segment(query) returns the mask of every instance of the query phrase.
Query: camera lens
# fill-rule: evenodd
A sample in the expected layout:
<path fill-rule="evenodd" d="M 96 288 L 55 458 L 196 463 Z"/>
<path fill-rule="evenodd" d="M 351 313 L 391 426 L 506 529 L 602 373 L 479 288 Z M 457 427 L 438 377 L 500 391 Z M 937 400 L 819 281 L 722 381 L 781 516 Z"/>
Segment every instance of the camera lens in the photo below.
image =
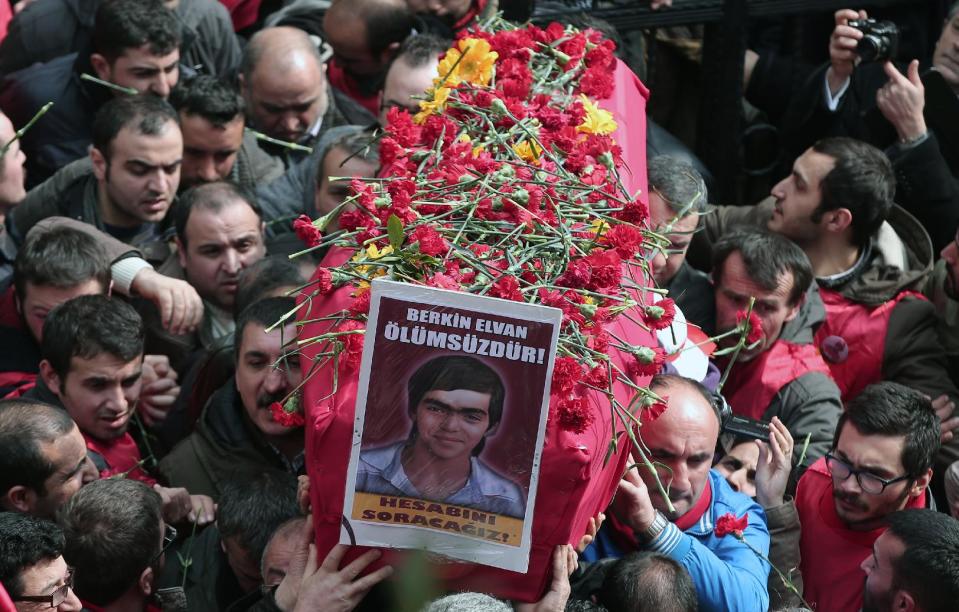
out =
<path fill-rule="evenodd" d="M 857 53 L 863 62 L 871 62 L 882 56 L 884 50 L 886 46 L 886 42 L 882 37 L 866 34 L 859 42 L 857 48 Z"/>

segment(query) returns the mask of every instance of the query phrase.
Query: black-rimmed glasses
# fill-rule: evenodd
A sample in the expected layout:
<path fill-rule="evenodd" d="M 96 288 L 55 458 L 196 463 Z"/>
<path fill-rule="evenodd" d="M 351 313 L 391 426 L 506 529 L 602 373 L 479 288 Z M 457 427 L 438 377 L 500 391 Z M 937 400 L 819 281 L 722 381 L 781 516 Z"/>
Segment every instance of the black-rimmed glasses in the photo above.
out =
<path fill-rule="evenodd" d="M 74 572 L 74 568 L 68 568 L 68 572 L 64 584 L 58 587 L 50 595 L 36 596 L 21 596 L 14 599 L 15 602 L 23 602 L 48 603 L 50 608 L 57 608 L 66 600 L 73 585 Z"/>
<path fill-rule="evenodd" d="M 858 485 L 863 492 L 874 495 L 881 494 L 889 485 L 910 479 L 910 475 L 905 475 L 890 479 L 884 479 L 867 471 L 855 469 L 849 464 L 828 452 L 825 457 L 827 466 L 833 478 L 839 481 L 844 481 L 851 475 L 855 475 Z"/>
<path fill-rule="evenodd" d="M 173 526 L 166 524 L 161 550 L 152 558 L 149 564 L 151 566 L 164 554 L 177 538 L 177 531 Z"/>

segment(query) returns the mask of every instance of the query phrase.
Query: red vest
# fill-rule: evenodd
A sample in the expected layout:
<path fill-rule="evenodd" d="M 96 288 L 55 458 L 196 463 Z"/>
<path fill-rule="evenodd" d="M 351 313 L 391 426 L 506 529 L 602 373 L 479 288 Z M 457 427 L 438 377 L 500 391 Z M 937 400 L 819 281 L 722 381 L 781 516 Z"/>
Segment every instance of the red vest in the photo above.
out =
<path fill-rule="evenodd" d="M 759 420 L 762 418 L 776 394 L 789 383 L 807 373 L 818 372 L 829 375 L 829 368 L 813 344 L 796 344 L 779 339 L 771 348 L 747 362 L 739 362 L 734 365 L 723 389 L 723 394 L 736 414 Z"/>
<path fill-rule="evenodd" d="M 866 532 L 849 530 L 836 513 L 831 476 L 822 457 L 810 467 L 799 481 L 796 496 L 796 504 L 802 528 L 800 541 L 801 557 L 800 570 L 803 578 L 804 599 L 820 612 L 842 612 L 860 610 L 862 603 L 862 595 L 865 576 L 859 564 L 871 554 L 874 541 L 885 531 L 885 527 Z M 906 508 L 923 508 L 926 504 L 926 493 L 909 501 Z"/>
<path fill-rule="evenodd" d="M 925 300 L 924 296 L 912 291 L 902 291 L 892 299 L 877 306 L 868 305 L 852 301 L 836 291 L 820 288 L 820 294 L 828 317 L 816 332 L 815 341 L 828 365 L 832 376 L 841 390 L 843 403 L 854 398 L 866 387 L 883 379 L 882 372 L 889 319 L 894 308 L 903 298 L 912 297 Z"/>

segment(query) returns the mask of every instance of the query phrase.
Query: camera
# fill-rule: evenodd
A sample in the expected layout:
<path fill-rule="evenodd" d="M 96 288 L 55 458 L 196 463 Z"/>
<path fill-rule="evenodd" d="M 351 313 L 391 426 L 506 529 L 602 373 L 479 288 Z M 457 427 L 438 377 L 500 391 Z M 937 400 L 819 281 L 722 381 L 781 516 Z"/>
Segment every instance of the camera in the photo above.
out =
<path fill-rule="evenodd" d="M 770 425 L 766 422 L 734 414 L 728 403 L 720 393 L 713 393 L 713 400 L 718 409 L 720 416 L 721 433 L 750 439 L 769 440 Z"/>
<path fill-rule="evenodd" d="M 862 32 L 863 36 L 857 44 L 857 53 L 863 62 L 878 62 L 893 59 L 898 52 L 899 32 L 896 24 L 890 21 L 878 21 L 874 19 L 850 20 L 847 25 Z"/>

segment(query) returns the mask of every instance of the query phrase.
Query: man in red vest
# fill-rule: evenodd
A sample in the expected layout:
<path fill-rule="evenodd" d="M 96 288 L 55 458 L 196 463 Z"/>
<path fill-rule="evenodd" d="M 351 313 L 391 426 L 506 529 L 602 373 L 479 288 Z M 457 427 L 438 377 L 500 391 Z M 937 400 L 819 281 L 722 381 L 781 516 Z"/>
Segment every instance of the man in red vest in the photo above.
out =
<path fill-rule="evenodd" d="M 721 332 L 735 329 L 751 298 L 756 298 L 753 310 L 761 326 L 762 338 L 742 350 L 731 367 L 722 391 L 735 413 L 769 422 L 776 415 L 797 441 L 794 460 L 798 460 L 806 435 L 810 438 L 805 460 L 807 465 L 822 456 L 830 447 L 833 431 L 842 408 L 839 391 L 829 375 L 829 370 L 812 342 L 815 327 L 822 322 L 825 313 L 812 279 L 812 270 L 808 259 L 801 249 L 785 238 L 768 232 L 752 230 L 730 233 L 713 246 L 713 262 L 717 329 Z M 738 335 L 731 335 L 720 341 L 720 347 L 738 342 Z M 719 367 L 729 367 L 721 361 Z"/>
<path fill-rule="evenodd" d="M 922 508 L 928 504 L 927 487 L 932 477 L 932 466 L 940 445 L 939 421 L 929 400 L 918 392 L 893 382 L 882 382 L 868 387 L 850 404 L 840 418 L 831 452 L 810 467 L 799 481 L 796 502 L 802 528 L 800 543 L 804 598 L 817 610 L 859 610 L 862 604 L 865 573 L 861 565 L 873 552 L 873 545 L 886 529 L 888 516 L 905 508 Z"/>
<path fill-rule="evenodd" d="M 817 329 L 815 341 L 847 403 L 868 385 L 883 380 L 896 381 L 935 398 L 945 395 L 955 403 L 959 393 L 948 373 L 946 358 L 937 331 L 936 308 L 916 292 L 931 272 L 934 255 L 928 234 L 914 217 L 893 203 L 895 176 L 890 162 L 878 148 L 849 138 L 826 138 L 816 143 L 795 161 L 792 173 L 772 189 L 773 197 L 752 208 L 724 207 L 705 217 L 706 236 L 715 240 L 735 224 L 761 224 L 795 242 L 808 255 L 826 311 L 826 321 Z M 943 447 L 937 472 L 959 457 L 959 443 Z"/>

